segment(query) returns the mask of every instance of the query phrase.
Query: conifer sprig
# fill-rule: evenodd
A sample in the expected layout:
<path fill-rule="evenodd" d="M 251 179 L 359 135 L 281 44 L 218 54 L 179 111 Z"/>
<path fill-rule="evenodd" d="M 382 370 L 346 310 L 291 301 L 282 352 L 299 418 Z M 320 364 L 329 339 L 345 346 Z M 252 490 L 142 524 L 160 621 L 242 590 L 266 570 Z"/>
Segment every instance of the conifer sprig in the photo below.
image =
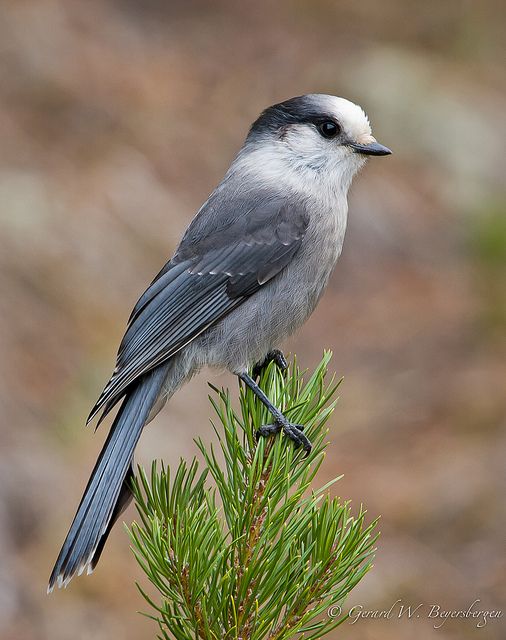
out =
<path fill-rule="evenodd" d="M 370 568 L 375 544 L 374 523 L 365 526 L 365 510 L 352 517 L 350 505 L 328 495 L 328 487 L 339 478 L 318 489 L 312 489 L 313 480 L 324 458 L 326 422 L 333 410 L 338 382 L 326 380 L 330 353 L 325 353 L 321 362 L 306 383 L 294 360 L 286 377 L 272 362 L 262 373 L 260 386 L 293 423 L 305 425 L 305 432 L 314 446 L 308 457 L 283 435 L 256 440 L 255 433 L 260 426 L 273 421 L 268 412 L 248 388 L 240 387 L 239 411 L 234 410 L 229 391 L 214 388 L 210 399 L 218 418 L 218 424 L 213 424 L 219 447 L 196 441 L 204 460 L 202 472 L 195 458 L 189 465 L 182 459 L 174 474 L 163 465 L 153 464 L 150 477 L 141 468 L 133 486 L 140 519 L 130 530 L 133 551 L 146 576 L 159 593 L 158 603 L 140 587 L 141 593 L 154 611 L 151 615 L 158 623 L 162 640 L 287 640 L 291 638 L 314 640 L 322 637 L 345 620 L 329 618 L 326 613 L 331 604 L 340 604 Z"/>

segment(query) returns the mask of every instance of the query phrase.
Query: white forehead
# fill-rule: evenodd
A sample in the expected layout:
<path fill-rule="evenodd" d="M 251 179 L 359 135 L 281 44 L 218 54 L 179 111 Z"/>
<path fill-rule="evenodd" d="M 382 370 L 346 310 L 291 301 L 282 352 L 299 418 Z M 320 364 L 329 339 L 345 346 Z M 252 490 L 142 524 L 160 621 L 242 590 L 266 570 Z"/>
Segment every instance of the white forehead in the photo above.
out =
<path fill-rule="evenodd" d="M 371 129 L 368 117 L 360 106 L 344 98 L 322 94 L 312 94 L 314 99 L 321 104 L 322 110 L 335 117 L 338 122 L 344 127 L 345 131 L 355 137 L 365 134 L 371 134 Z"/>

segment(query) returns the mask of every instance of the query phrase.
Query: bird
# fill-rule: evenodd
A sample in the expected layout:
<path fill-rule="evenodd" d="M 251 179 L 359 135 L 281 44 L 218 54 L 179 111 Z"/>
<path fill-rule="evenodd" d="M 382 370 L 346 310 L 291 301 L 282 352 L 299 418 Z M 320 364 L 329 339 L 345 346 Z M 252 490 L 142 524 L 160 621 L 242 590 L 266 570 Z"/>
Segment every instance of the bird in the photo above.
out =
<path fill-rule="evenodd" d="M 353 178 L 370 156 L 386 156 L 392 152 L 373 137 L 368 117 L 360 106 L 344 98 L 322 94 L 308 94 L 289 99 L 266 108 L 252 124 L 244 142 L 225 175 L 188 226 L 176 250 L 135 304 L 120 344 L 114 371 L 89 415 L 87 423 L 99 416 L 98 424 L 115 406 L 120 405 L 49 579 L 48 593 L 56 587 L 66 587 L 73 576 L 94 571 L 112 527 L 132 498 L 133 454 L 144 426 L 153 419 L 172 395 L 204 366 L 228 370 L 237 376 L 268 409 L 274 421 L 259 429 L 259 437 L 281 433 L 308 454 L 312 446 L 301 425 L 292 424 L 262 391 L 255 374 L 271 360 L 287 368 L 280 344 L 306 321 L 317 305 L 342 250 L 347 222 L 347 194 Z"/>

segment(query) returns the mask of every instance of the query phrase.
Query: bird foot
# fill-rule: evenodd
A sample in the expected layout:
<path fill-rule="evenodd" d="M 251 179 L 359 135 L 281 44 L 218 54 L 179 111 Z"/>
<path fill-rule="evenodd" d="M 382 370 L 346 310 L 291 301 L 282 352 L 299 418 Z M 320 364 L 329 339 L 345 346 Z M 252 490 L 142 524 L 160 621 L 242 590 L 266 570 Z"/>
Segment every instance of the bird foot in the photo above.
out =
<path fill-rule="evenodd" d="M 308 438 L 303 434 L 304 426 L 291 423 L 287 420 L 285 421 L 277 421 L 272 424 L 263 425 L 256 432 L 257 437 L 266 437 L 277 434 L 282 430 L 285 435 L 294 442 L 296 448 L 301 447 L 306 453 L 306 457 L 311 452 L 312 446 Z"/>
<path fill-rule="evenodd" d="M 268 353 L 262 362 L 258 363 L 253 367 L 252 374 L 253 378 L 259 378 L 261 374 L 263 369 L 267 367 L 270 362 L 274 362 L 281 371 L 284 372 L 288 369 L 288 363 L 284 355 L 281 350 L 275 349 Z"/>

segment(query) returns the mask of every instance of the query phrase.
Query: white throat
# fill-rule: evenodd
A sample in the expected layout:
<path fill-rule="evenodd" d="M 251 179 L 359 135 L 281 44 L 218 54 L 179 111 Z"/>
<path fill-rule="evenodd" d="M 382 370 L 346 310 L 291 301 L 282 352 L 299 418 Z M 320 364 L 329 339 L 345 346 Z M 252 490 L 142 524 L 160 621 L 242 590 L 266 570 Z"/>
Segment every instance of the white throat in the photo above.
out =
<path fill-rule="evenodd" d="M 262 144 L 250 145 L 243 147 L 231 166 L 227 175 L 243 176 L 244 182 L 261 183 L 266 184 L 313 199 L 323 201 L 327 204 L 346 198 L 351 183 L 354 176 L 365 163 L 365 158 L 349 152 L 345 157 L 332 157 L 316 155 L 312 158 L 302 158 L 290 152 L 277 141 L 273 142 L 268 142 L 264 140 Z"/>

